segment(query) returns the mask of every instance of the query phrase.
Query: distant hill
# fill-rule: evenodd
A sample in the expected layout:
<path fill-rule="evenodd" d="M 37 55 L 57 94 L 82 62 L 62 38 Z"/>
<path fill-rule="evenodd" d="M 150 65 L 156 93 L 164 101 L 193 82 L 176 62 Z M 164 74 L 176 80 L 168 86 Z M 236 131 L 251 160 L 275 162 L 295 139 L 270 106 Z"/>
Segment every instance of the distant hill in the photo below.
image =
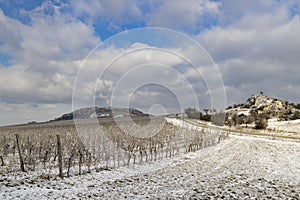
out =
<path fill-rule="evenodd" d="M 102 107 L 98 107 L 92 108 L 94 107 L 89 107 L 87 108 L 81 108 L 72 112 L 64 114 L 60 117 L 54 119 L 53 121 L 72 120 L 75 118 L 78 119 L 100 118 L 106 118 L 121 117 L 125 117 L 150 116 L 136 109 L 128 108 L 120 108 Z"/>
<path fill-rule="evenodd" d="M 286 101 L 275 98 L 270 97 L 262 94 L 252 95 L 245 103 L 240 104 L 236 104 L 227 108 L 225 112 L 226 112 L 226 122 L 230 124 L 233 119 L 235 124 L 253 123 L 258 117 L 262 117 L 268 119 L 274 119 L 279 121 L 283 121 L 292 120 L 300 118 L 300 114 L 299 105 L 292 104 Z"/>

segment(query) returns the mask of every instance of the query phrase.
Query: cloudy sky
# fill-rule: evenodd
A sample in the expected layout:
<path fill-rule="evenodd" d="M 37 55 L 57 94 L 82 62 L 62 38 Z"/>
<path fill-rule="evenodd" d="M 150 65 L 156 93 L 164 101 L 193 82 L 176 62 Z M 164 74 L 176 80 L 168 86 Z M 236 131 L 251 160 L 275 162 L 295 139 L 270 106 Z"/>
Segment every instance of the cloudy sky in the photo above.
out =
<path fill-rule="evenodd" d="M 194 104 L 194 99 L 198 100 L 199 108 L 210 107 L 211 93 L 225 90 L 227 98 L 225 105 L 244 102 L 250 95 L 263 91 L 268 95 L 300 104 L 300 18 L 300 2 L 296 0 L 186 0 L 89 0 L 85 1 L 73 0 L 39 0 L 35 1 L 15 0 L 0 0 L 0 125 L 12 124 L 33 121 L 40 121 L 52 119 L 72 110 L 72 99 L 74 85 L 80 87 L 80 95 L 74 96 L 80 108 L 81 103 L 94 98 L 98 106 L 118 105 L 123 107 L 125 102 L 146 112 L 154 105 L 162 105 L 169 112 Z M 176 38 L 176 32 L 169 37 L 159 32 L 157 39 L 152 32 L 138 33 L 130 30 L 145 27 L 162 27 L 180 32 L 201 45 L 206 51 L 194 49 L 193 43 L 186 41 L 180 43 L 180 37 Z M 201 61 L 202 68 L 195 68 L 184 58 Z M 104 72 L 104 64 L 116 58 L 113 62 Z M 211 56 L 213 63 L 206 63 Z M 197 75 L 197 70 L 201 72 L 201 76 Z M 214 70 L 217 65 L 218 73 Z M 151 47 L 161 48 L 155 50 Z M 121 36 L 122 42 L 118 41 Z"/>

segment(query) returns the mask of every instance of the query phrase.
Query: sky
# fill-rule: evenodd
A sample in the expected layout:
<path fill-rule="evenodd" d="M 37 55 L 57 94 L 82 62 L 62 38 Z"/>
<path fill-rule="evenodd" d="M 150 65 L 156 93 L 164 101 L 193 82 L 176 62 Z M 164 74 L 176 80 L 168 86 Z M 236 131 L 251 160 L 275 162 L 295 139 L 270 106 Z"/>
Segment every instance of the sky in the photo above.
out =
<path fill-rule="evenodd" d="M 300 104 L 300 38 L 300 2 L 296 0 L 163 0 L 89 0 L 85 1 L 73 0 L 39 0 L 35 1 L 15 0 L 0 0 L 0 125 L 49 120 L 71 111 L 74 106 L 74 86 L 80 87 L 79 102 L 94 100 L 97 106 L 108 106 L 113 105 L 134 107 L 146 112 L 158 108 L 168 112 L 175 112 L 188 106 L 195 107 L 195 97 L 199 108 L 212 107 L 212 94 L 219 93 L 225 106 L 245 102 L 248 97 L 261 91 L 270 96 Z M 154 34 L 146 27 L 158 27 L 163 28 L 168 34 L 160 32 Z M 185 58 L 199 62 L 205 67 L 194 68 Z M 123 56 L 113 62 L 105 72 L 104 64 L 121 55 Z M 195 42 L 201 45 L 203 49 L 196 49 Z M 223 100 L 222 91 L 226 92 L 226 101 Z M 187 36 L 188 40 L 180 38 L 180 34 Z M 212 62 L 209 64 L 205 63 L 210 57 Z M 82 77 L 78 86 L 78 77 Z M 85 105 L 78 103 L 78 107 Z M 200 70 L 201 76 L 197 75 Z"/>

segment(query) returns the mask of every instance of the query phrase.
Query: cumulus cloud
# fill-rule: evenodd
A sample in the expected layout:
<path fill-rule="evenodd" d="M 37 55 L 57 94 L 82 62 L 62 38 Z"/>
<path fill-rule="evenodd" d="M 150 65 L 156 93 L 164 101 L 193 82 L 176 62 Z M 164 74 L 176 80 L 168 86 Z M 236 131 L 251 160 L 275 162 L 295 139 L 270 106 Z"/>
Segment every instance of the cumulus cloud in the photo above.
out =
<path fill-rule="evenodd" d="M 236 103 L 240 102 L 252 93 L 256 93 L 261 90 L 272 96 L 296 102 L 300 101 L 299 97 L 292 90 L 297 91 L 300 85 L 299 66 L 300 60 L 297 52 L 300 52 L 300 44 L 297 38 L 300 33 L 300 23 L 298 15 L 291 16 L 287 6 L 280 6 L 273 1 L 265 1 L 261 9 L 257 9 L 252 3 L 248 2 L 249 9 L 244 15 L 241 14 L 238 19 L 224 27 L 216 27 L 199 34 L 197 38 L 207 49 L 214 59 L 219 64 L 227 91 L 227 95 L 229 99 L 229 104 L 234 102 Z M 265 10 L 272 10 L 272 13 L 266 13 Z M 234 11 L 232 15 L 238 16 Z"/>
<path fill-rule="evenodd" d="M 165 27 L 177 30 L 182 30 L 199 31 L 199 27 L 203 27 L 204 21 L 209 19 L 210 17 L 213 18 L 220 14 L 219 7 L 220 9 L 220 3 L 214 1 L 206 0 L 192 0 L 188 1 L 174 0 L 169 0 L 165 1 L 161 1 L 158 7 L 153 8 L 149 14 L 148 12 L 146 24 L 150 26 L 158 26 Z"/>
<path fill-rule="evenodd" d="M 0 102 L 0 112 L 1 110 L 0 119 L 0 126 L 3 125 L 9 125 L 16 124 L 25 123 L 33 121 L 41 122 L 46 121 L 53 118 L 59 116 L 63 113 L 70 112 L 71 110 L 71 106 L 67 104 L 33 104 L 29 103 L 17 104 L 13 104 L 5 102 Z M 51 116 L 52 118 L 48 118 Z"/>
<path fill-rule="evenodd" d="M 59 12 L 58 7 L 55 13 L 45 14 L 46 11 L 51 5 L 46 2 L 34 10 L 24 12 L 30 19 L 30 23 L 24 24 L 17 20 L 8 17 L 0 9 L 0 53 L 7 55 L 11 58 L 9 67 L 0 66 L 0 98 L 5 107 L 11 108 L 15 107 L 15 112 L 18 112 L 18 107 L 23 109 L 19 111 L 25 112 L 24 109 L 31 109 L 44 112 L 41 116 L 46 115 L 46 108 L 36 110 L 29 105 L 42 104 L 71 104 L 72 88 L 75 76 L 80 64 L 78 60 L 82 60 L 92 48 L 100 42 L 99 38 L 95 34 L 93 27 L 84 23 L 77 19 Z M 24 121 L 29 118 L 20 114 L 20 121 Z M 0 117 L 4 118 L 9 115 L 2 113 Z M 53 112 L 49 112 L 48 117 L 53 116 Z M 34 115 L 27 115 L 32 117 Z"/>
<path fill-rule="evenodd" d="M 40 102 L 44 101 L 49 102 L 66 102 L 66 99 L 71 97 L 70 92 L 63 92 L 70 90 L 74 76 L 78 68 L 78 64 L 75 59 L 81 59 L 85 57 L 92 47 L 98 44 L 99 40 L 96 36 L 92 27 L 83 23 L 77 19 L 68 17 L 63 18 L 56 15 L 44 15 L 42 11 L 46 8 L 44 4 L 39 8 L 30 13 L 31 21 L 30 25 L 25 25 L 14 19 L 9 18 L 0 11 L 0 25 L 1 29 L 0 38 L 2 42 L 0 46 L 0 51 L 12 57 L 12 65 L 8 68 L 1 68 L 0 89 L 1 96 L 7 101 L 34 101 Z"/>
<path fill-rule="evenodd" d="M 220 94 L 222 82 L 220 76 L 224 81 L 228 99 L 228 104 L 241 102 L 253 93 L 261 91 L 273 96 L 295 102 L 300 102 L 299 96 L 300 80 L 299 72 L 300 32 L 300 2 L 295 0 L 279 1 L 272 0 L 244 1 L 223 0 L 219 1 L 203 0 L 132 1 L 128 0 L 100 1 L 76 1 L 46 1 L 30 10 L 19 9 L 19 15 L 25 16 L 22 20 L 10 17 L 0 9 L 0 53 L 8 57 L 8 68 L 5 63 L 0 63 L 0 119 L 7 124 L 13 121 L 16 112 L 23 113 L 16 122 L 24 122 L 39 119 L 53 118 L 70 109 L 74 82 L 76 78 L 77 71 L 84 62 L 85 69 L 80 72 L 82 83 L 81 97 L 85 102 L 95 98 L 100 105 L 110 105 L 112 93 L 121 78 L 126 74 L 129 78 L 120 85 L 122 90 L 118 98 L 121 102 L 130 99 L 131 105 L 146 109 L 153 103 L 162 104 L 175 112 L 178 105 L 173 94 L 168 89 L 151 85 L 145 85 L 131 93 L 136 80 L 151 80 L 158 83 L 162 80 L 168 80 L 167 86 L 176 90 L 186 104 L 193 104 L 190 95 L 186 95 L 188 84 L 180 78 L 184 77 L 194 89 L 203 106 L 210 106 L 210 97 L 212 93 Z M 168 38 L 161 42 L 161 48 L 177 52 L 184 57 L 189 57 L 193 63 L 201 63 L 201 70 L 197 71 L 186 60 L 167 51 L 147 50 L 135 52 L 117 59 L 101 77 L 100 73 L 111 60 L 126 52 L 141 48 L 148 48 L 156 41 L 149 39 L 149 43 L 141 42 L 147 35 L 136 35 L 138 41 L 125 47 L 122 42 L 94 52 L 93 56 L 84 61 L 84 57 L 101 41 L 102 32 L 120 31 L 131 27 L 147 26 L 159 26 L 173 29 L 187 33 L 202 44 L 219 67 L 220 73 L 214 69 L 214 65 L 206 54 L 199 54 L 196 46 L 183 42 L 178 38 Z M 128 72 L 135 66 L 154 62 L 170 66 L 169 70 L 150 68 Z M 168 39 L 176 41 L 180 48 L 168 44 Z M 150 102 L 149 106 L 143 105 L 144 99 Z M 176 70 L 179 74 L 174 73 L 170 69 Z"/>
<path fill-rule="evenodd" d="M 9 18 L 5 16 L 2 10 L 0 8 L 0 26 L 1 30 L 0 34 L 1 42 L 0 49 L 2 54 L 3 53 L 10 55 L 14 55 L 14 53 L 16 53 L 20 50 L 21 44 L 20 37 L 21 39 L 20 31 L 24 26 L 19 22 L 15 20 Z"/>
<path fill-rule="evenodd" d="M 181 109 L 190 106 L 199 107 L 197 100 L 199 97 L 196 93 L 208 89 L 203 84 L 203 77 L 199 76 L 187 76 L 186 72 L 190 69 L 194 69 L 192 73 L 197 74 L 196 66 L 193 66 L 185 60 L 172 52 L 176 52 L 180 55 L 184 55 L 183 51 L 187 49 L 171 49 L 173 48 L 164 49 L 154 48 L 146 44 L 134 43 L 127 48 L 122 48 L 110 47 L 96 50 L 84 63 L 77 77 L 75 87 L 75 93 L 74 97 L 76 101 L 75 108 L 84 106 L 91 106 L 94 102 L 94 98 L 96 98 L 96 105 L 120 107 L 128 107 L 132 97 L 131 105 L 135 105 L 136 108 L 145 109 L 145 107 L 140 104 L 143 100 L 137 98 L 147 99 L 147 102 L 151 100 L 151 105 L 156 104 L 165 105 L 169 100 L 175 96 L 182 105 Z M 174 93 L 174 95 L 166 95 L 171 93 L 163 91 L 157 91 L 156 87 L 147 86 L 148 97 L 145 93 L 138 90 L 144 87 L 150 83 L 154 83 L 166 88 Z M 195 50 L 194 55 L 188 55 L 195 57 L 197 53 L 201 59 L 201 52 Z M 204 74 L 210 72 L 207 70 Z M 177 112 L 180 110 L 177 106 Z M 195 64 L 199 64 L 198 60 Z M 197 84 L 202 81 L 198 86 Z M 164 101 L 164 104 L 160 104 Z"/>
<path fill-rule="evenodd" d="M 117 29 L 121 26 L 125 24 L 132 23 L 142 22 L 143 16 L 141 11 L 138 6 L 136 1 L 126 0 L 121 0 L 99 1 L 95 1 L 91 0 L 85 1 L 76 0 L 71 2 L 71 6 L 74 12 L 77 16 L 82 18 L 90 23 L 95 23 L 101 21 L 102 23 L 106 23 L 111 27 Z"/>

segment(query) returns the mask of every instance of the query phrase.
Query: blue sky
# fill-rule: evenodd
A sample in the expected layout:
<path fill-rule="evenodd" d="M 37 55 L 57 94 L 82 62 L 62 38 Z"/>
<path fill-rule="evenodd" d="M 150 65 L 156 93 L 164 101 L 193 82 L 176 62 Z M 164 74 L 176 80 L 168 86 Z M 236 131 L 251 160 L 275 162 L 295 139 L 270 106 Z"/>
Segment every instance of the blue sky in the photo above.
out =
<path fill-rule="evenodd" d="M 251 94 L 263 91 L 268 95 L 300 104 L 300 87 L 299 62 L 300 43 L 299 38 L 300 32 L 300 3 L 296 0 L 247 0 L 243 1 L 229 0 L 191 0 L 187 1 L 179 0 L 144 0 L 99 0 L 75 1 L 41 0 L 34 1 L 16 0 L 0 0 L 0 125 L 52 119 L 72 109 L 72 96 L 73 86 L 77 72 L 82 62 L 92 49 L 109 38 L 123 31 L 146 27 L 159 27 L 171 29 L 185 34 L 201 44 L 207 51 L 218 67 L 224 83 L 223 87 L 226 92 L 228 105 L 245 101 Z M 194 72 L 189 71 L 183 63 L 171 57 L 167 59 L 154 53 L 150 55 L 175 68 L 180 68 L 183 75 L 192 81 L 192 85 L 202 84 L 204 80 L 195 80 L 193 76 Z M 153 92 L 143 88 L 138 95 L 153 101 L 149 103 L 166 105 L 172 96 L 161 94 L 157 88 L 153 88 Z M 102 107 L 109 105 L 109 95 L 113 91 L 115 83 L 108 79 L 102 81 L 99 87 L 98 99 Z M 119 46 L 96 52 L 100 54 L 98 62 L 106 61 L 111 55 L 117 55 L 125 51 Z M 202 107 L 209 107 L 209 92 L 205 86 L 201 86 L 204 100 Z M 125 60 L 128 66 L 141 62 L 136 60 L 149 54 L 145 54 L 131 60 Z M 197 53 L 185 47 L 186 55 L 193 57 L 200 57 Z M 110 72 L 117 75 L 127 66 L 117 66 Z M 169 76 L 170 82 L 176 86 L 177 78 Z M 149 43 L 133 45 L 149 46 L 151 39 L 157 38 L 149 38 Z M 153 76 L 153 82 L 160 81 L 155 78 L 160 76 Z M 163 47 L 165 41 L 160 40 Z M 84 88 L 88 95 L 89 89 Z"/>

